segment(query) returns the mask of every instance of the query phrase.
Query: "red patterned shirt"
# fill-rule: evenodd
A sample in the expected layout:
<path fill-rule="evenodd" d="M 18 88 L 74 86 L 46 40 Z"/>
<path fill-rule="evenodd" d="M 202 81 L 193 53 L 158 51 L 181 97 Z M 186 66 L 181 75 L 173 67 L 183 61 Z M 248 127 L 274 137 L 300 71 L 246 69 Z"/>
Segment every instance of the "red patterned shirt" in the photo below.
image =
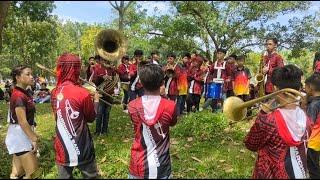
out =
<path fill-rule="evenodd" d="M 135 139 L 131 149 L 131 157 L 129 170 L 132 175 L 142 178 L 162 178 L 171 175 L 171 163 L 169 151 L 170 142 L 169 133 L 169 126 L 175 125 L 177 121 L 175 111 L 175 104 L 173 101 L 162 98 L 159 96 L 143 96 L 130 102 L 128 108 L 129 114 L 134 126 Z"/>

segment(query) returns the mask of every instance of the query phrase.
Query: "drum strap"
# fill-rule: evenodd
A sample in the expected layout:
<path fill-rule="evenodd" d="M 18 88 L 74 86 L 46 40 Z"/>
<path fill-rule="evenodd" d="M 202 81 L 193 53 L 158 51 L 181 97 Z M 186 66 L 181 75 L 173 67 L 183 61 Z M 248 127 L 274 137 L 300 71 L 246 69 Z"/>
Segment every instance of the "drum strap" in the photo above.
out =
<path fill-rule="evenodd" d="M 189 91 L 189 93 L 193 93 L 193 89 L 195 81 L 193 79 L 190 84 Z"/>
<path fill-rule="evenodd" d="M 131 90 L 134 91 L 135 91 L 135 87 L 139 79 L 139 75 L 138 74 L 131 86 Z"/>
<path fill-rule="evenodd" d="M 167 82 L 166 85 L 165 92 L 167 96 L 169 91 L 169 90 L 172 79 L 172 77 L 170 77 Z"/>
<path fill-rule="evenodd" d="M 218 68 L 217 64 L 218 66 L 217 62 L 217 60 L 214 65 L 214 69 L 217 69 L 217 76 L 218 77 L 214 78 L 214 82 L 215 80 L 219 81 L 220 80 L 221 81 L 222 80 L 221 75 L 221 71 L 225 69 L 226 62 L 224 61 L 221 67 L 220 65 Z"/>

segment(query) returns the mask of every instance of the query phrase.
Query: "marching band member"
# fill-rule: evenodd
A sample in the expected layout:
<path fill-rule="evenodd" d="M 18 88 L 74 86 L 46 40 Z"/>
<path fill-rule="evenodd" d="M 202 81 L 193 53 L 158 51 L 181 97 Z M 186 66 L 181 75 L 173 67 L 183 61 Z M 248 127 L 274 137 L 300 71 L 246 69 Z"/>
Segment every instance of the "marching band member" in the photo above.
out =
<path fill-rule="evenodd" d="M 143 51 L 141 50 L 135 50 L 134 53 L 134 57 L 132 61 L 133 63 L 129 65 L 129 77 L 130 81 L 129 90 L 129 101 L 135 100 L 137 96 L 140 97 L 143 95 L 143 88 L 141 83 L 140 82 L 138 74 L 138 67 L 142 60 L 143 55 Z"/>
<path fill-rule="evenodd" d="M 307 95 L 308 99 L 307 108 L 307 114 L 310 118 L 312 122 L 312 129 L 311 134 L 308 141 L 307 162 L 309 173 L 311 179 L 319 179 L 320 177 L 320 166 L 319 162 L 320 150 L 320 74 L 318 73 L 314 73 L 314 74 L 307 78 L 305 82 L 305 88 Z"/>
<path fill-rule="evenodd" d="M 299 103 L 294 102 L 296 98 L 283 93 L 278 95 L 276 99 L 275 99 L 279 104 L 285 104 L 283 107 L 278 108 L 271 112 L 266 112 L 262 109 L 258 115 L 254 123 L 244 141 L 245 145 L 249 150 L 258 152 L 258 157 L 256 161 L 253 174 L 253 178 L 266 179 L 303 179 L 307 178 L 307 142 L 308 134 L 310 134 L 310 120 L 304 111 L 299 107 Z M 271 78 L 276 90 L 280 90 L 286 88 L 291 88 L 299 91 L 301 87 L 301 77 L 303 73 L 299 68 L 293 65 L 286 65 L 286 66 L 274 69 Z M 294 103 L 286 104 L 288 101 Z"/>
<path fill-rule="evenodd" d="M 152 52 L 151 55 L 151 62 L 150 60 L 151 63 L 159 65 L 160 55 L 159 51 L 156 50 Z"/>
<path fill-rule="evenodd" d="M 283 58 L 277 53 L 276 49 L 278 42 L 279 41 L 275 38 L 269 38 L 266 40 L 266 44 L 267 50 L 264 55 L 263 58 L 264 67 L 263 68 L 263 75 L 264 73 L 267 77 L 266 76 L 265 87 L 265 93 L 266 95 L 272 93 L 273 91 L 273 85 L 271 81 L 271 78 L 273 70 L 277 67 L 283 67 L 284 65 Z"/>
<path fill-rule="evenodd" d="M 251 75 L 250 70 L 246 67 L 244 66 L 245 58 L 244 56 L 238 56 L 236 60 L 237 61 L 237 65 L 235 71 L 234 69 L 234 74 L 231 79 L 233 82 L 233 87 L 234 95 L 239 97 L 240 98 L 244 101 L 250 100 L 249 99 L 250 81 Z"/>
<path fill-rule="evenodd" d="M 92 76 L 92 80 L 96 86 L 97 87 L 103 83 L 105 81 L 111 81 L 114 77 L 116 75 L 116 71 L 114 67 L 112 65 L 108 64 L 109 62 L 98 55 L 97 54 L 96 59 L 98 59 L 97 63 L 94 68 L 94 70 Z M 96 130 L 95 135 L 102 135 L 107 134 L 109 133 L 108 128 L 111 107 L 112 106 L 107 104 L 100 100 L 99 99 L 98 112 L 97 110 L 96 123 Z M 101 98 L 105 101 L 109 102 L 110 104 L 114 103 L 113 102 L 112 98 L 103 94 Z M 114 90 L 110 88 L 109 92 L 105 92 L 111 95 L 114 94 Z"/>
<path fill-rule="evenodd" d="M 314 57 L 313 66 L 313 72 L 317 72 L 320 73 L 320 52 L 316 52 Z"/>
<path fill-rule="evenodd" d="M 212 65 L 212 61 L 207 61 L 207 63 L 203 64 L 201 67 L 202 70 L 205 74 L 204 81 L 203 96 L 205 99 L 204 103 L 202 107 L 203 109 L 207 109 L 211 104 L 212 102 L 212 98 L 210 97 L 208 97 L 208 89 L 211 82 L 212 84 L 213 76 L 210 72 L 210 66 Z"/>
<path fill-rule="evenodd" d="M 188 74 L 188 70 L 190 66 L 190 60 L 191 58 L 190 53 L 186 53 L 183 55 L 182 64 L 177 64 L 177 72 L 176 70 L 177 78 L 177 83 L 178 95 L 176 104 L 177 110 L 177 114 L 178 116 L 182 114 L 185 108 L 186 99 L 188 92 L 188 77 L 187 79 Z"/>
<path fill-rule="evenodd" d="M 220 102 L 222 108 L 223 100 L 223 87 L 224 81 L 226 78 L 226 70 L 225 72 L 226 66 L 226 61 L 224 61 L 224 57 L 225 57 L 227 51 L 224 49 L 219 48 L 219 49 L 216 50 L 217 56 L 217 60 L 211 65 L 210 70 L 211 75 L 212 73 L 213 79 L 213 87 L 214 91 L 212 95 L 213 102 L 212 103 L 212 110 L 213 112 L 217 111 L 218 107 L 218 102 Z"/>
<path fill-rule="evenodd" d="M 98 174 L 95 157 L 95 153 L 93 141 L 87 123 L 92 123 L 95 119 L 94 105 L 90 94 L 86 89 L 79 87 L 78 82 L 80 73 L 81 61 L 79 57 L 73 54 L 65 53 L 58 58 L 57 65 L 57 86 L 52 91 L 52 95 L 51 99 L 52 107 L 55 116 L 56 124 L 56 134 L 54 140 L 54 145 L 56 161 L 58 168 L 59 179 L 68 179 L 73 177 L 72 173 L 74 168 L 77 167 L 81 171 L 84 178 L 96 178 Z"/>
<path fill-rule="evenodd" d="M 177 67 L 173 67 L 175 66 L 176 55 L 173 53 L 171 53 L 167 55 L 167 65 L 163 67 L 164 72 L 166 72 L 165 77 L 165 93 L 167 98 L 173 101 L 175 101 L 176 100 L 178 95 L 177 82 L 177 77 L 176 73 L 177 71 Z M 173 69 L 174 68 L 176 69 Z"/>
<path fill-rule="evenodd" d="M 15 85 L 10 98 L 10 110 L 9 118 L 10 122 L 5 142 L 9 153 L 13 155 L 12 164 L 12 170 L 10 176 L 11 179 L 17 179 L 23 176 L 28 179 L 37 178 L 41 175 L 41 172 L 36 154 L 38 147 L 38 135 L 34 132 L 35 120 L 35 113 L 36 111 L 32 96 L 28 94 L 26 90 L 27 86 L 31 86 L 34 82 L 31 68 L 24 66 L 18 66 L 11 71 L 12 78 Z"/>
<path fill-rule="evenodd" d="M 86 78 L 89 82 L 89 78 L 90 78 L 93 71 L 93 69 L 95 65 L 95 58 L 94 57 L 90 57 L 89 59 L 89 63 L 87 68 L 86 71 Z"/>
<path fill-rule="evenodd" d="M 232 77 L 234 76 L 234 72 L 236 68 L 236 61 L 237 57 L 234 53 L 227 58 L 226 71 L 226 78 L 224 86 L 226 93 L 226 98 L 231 97 L 229 96 L 234 96 L 233 88 L 233 84 Z"/>
<path fill-rule="evenodd" d="M 123 56 L 121 60 L 122 63 L 118 66 L 117 72 L 118 72 L 122 87 L 124 94 L 123 101 L 122 99 L 123 109 L 125 111 L 127 111 L 127 106 L 129 98 L 129 93 L 128 95 L 130 81 L 129 74 L 129 56 Z"/>
<path fill-rule="evenodd" d="M 170 146 L 169 127 L 175 125 L 177 121 L 175 106 L 175 103 L 160 96 L 160 87 L 163 83 L 164 74 L 162 69 L 156 64 L 149 63 L 139 70 L 139 76 L 145 90 L 145 94 L 142 96 L 130 102 L 128 106 L 129 114 L 134 126 L 134 131 L 135 137 L 131 149 L 131 156 L 129 170 L 129 179 L 141 179 L 145 178 L 156 179 L 166 179 L 171 178 L 172 172 L 170 156 L 169 150 Z"/>
<path fill-rule="evenodd" d="M 186 101 L 187 105 L 187 112 L 189 112 L 191 111 L 193 106 L 195 106 L 195 110 L 198 111 L 199 111 L 199 105 L 201 97 L 203 85 L 203 80 L 204 82 L 203 75 L 204 74 L 200 69 L 200 68 L 203 62 L 203 58 L 199 55 L 195 55 L 192 59 L 191 57 L 191 65 L 188 71 L 188 93 Z"/>

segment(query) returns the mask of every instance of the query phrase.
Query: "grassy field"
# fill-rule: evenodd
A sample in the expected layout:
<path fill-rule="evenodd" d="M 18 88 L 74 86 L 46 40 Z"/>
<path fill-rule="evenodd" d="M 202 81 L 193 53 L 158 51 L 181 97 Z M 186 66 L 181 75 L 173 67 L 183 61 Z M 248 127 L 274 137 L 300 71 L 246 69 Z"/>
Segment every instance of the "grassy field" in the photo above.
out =
<path fill-rule="evenodd" d="M 192 113 L 179 119 L 177 125 L 171 129 L 171 147 L 170 151 L 172 160 L 173 174 L 173 178 L 250 178 L 256 157 L 255 153 L 248 151 L 244 146 L 242 142 L 245 135 L 250 125 L 248 122 L 244 123 L 239 123 L 231 127 L 228 126 L 226 121 L 221 114 L 213 114 L 207 111 L 203 111 L 198 113 Z M 133 131 L 131 122 L 127 114 L 123 113 L 120 105 L 116 105 L 112 107 L 110 121 L 110 134 L 107 136 L 101 136 L 94 139 L 97 163 L 101 172 L 102 178 L 128 178 L 128 165 L 130 157 L 130 151 L 133 135 Z M 49 104 L 38 104 L 36 117 L 38 125 L 36 131 L 41 136 L 40 147 L 40 160 L 41 166 L 44 170 L 42 178 L 57 178 L 57 169 L 54 162 L 54 154 L 52 136 L 54 135 L 55 125 L 51 108 Z M 8 154 L 4 141 L 7 129 L 6 117 L 7 113 L 7 106 L 2 100 L 0 103 L 0 120 L 2 127 L 0 130 L 0 178 L 8 178 L 11 170 L 11 158 Z M 82 178 L 80 173 L 77 169 L 75 172 L 75 178 Z M 94 131 L 95 125 L 94 123 L 89 126 L 92 133 Z"/>

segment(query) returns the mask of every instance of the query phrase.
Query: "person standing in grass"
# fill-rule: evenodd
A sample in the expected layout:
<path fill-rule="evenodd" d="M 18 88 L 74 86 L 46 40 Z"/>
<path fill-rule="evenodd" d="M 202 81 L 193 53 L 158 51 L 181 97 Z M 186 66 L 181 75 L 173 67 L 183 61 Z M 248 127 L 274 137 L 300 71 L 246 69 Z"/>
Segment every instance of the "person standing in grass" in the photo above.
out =
<path fill-rule="evenodd" d="M 93 141 L 87 123 L 92 123 L 95 119 L 96 113 L 94 110 L 94 105 L 89 92 L 78 84 L 79 80 L 81 64 L 80 58 L 74 54 L 64 53 L 58 58 L 57 65 L 57 86 L 52 90 L 51 103 L 56 122 L 56 134 L 54 140 L 55 158 L 58 169 L 59 179 L 68 179 L 73 177 L 72 173 L 75 166 L 79 168 L 84 178 L 95 178 L 98 176 L 98 172 L 95 157 L 95 151 Z M 95 99 L 97 100 L 98 96 L 96 94 Z"/>
<path fill-rule="evenodd" d="M 131 148 L 131 155 L 129 171 L 129 178 L 132 179 L 154 178 L 163 179 L 167 179 L 171 177 L 171 162 L 169 150 L 170 144 L 169 131 L 169 127 L 175 125 L 177 121 L 177 118 L 174 101 L 163 98 L 160 95 L 160 86 L 162 86 L 164 82 L 164 74 L 160 66 L 155 64 L 149 63 L 139 70 L 140 79 L 145 91 L 144 95 L 130 102 L 128 106 L 129 115 L 133 123 L 134 127 L 135 138 Z"/>
<path fill-rule="evenodd" d="M 304 111 L 299 107 L 299 103 L 295 102 L 298 98 L 293 95 L 288 95 L 283 93 L 278 95 L 275 100 L 280 104 L 286 104 L 282 107 L 278 108 L 271 112 L 262 108 L 244 141 L 246 147 L 252 151 L 258 152 L 258 157 L 254 167 L 253 178 L 258 179 L 303 179 L 307 178 L 307 144 L 308 136 L 310 133 L 310 120 Z M 286 65 L 286 66 L 274 69 L 271 78 L 276 91 L 286 88 L 291 88 L 299 91 L 301 87 L 301 77 L 303 74 L 299 68 L 293 65 Z M 287 102 L 293 102 L 288 104 Z"/>
<path fill-rule="evenodd" d="M 320 177 L 320 166 L 319 162 L 320 150 L 320 75 L 319 73 L 315 73 L 305 80 L 305 85 L 305 89 L 308 96 L 307 115 L 311 118 L 313 126 L 312 127 L 312 131 L 310 137 L 308 141 L 307 164 L 311 180 L 312 179 L 319 179 Z"/>
<path fill-rule="evenodd" d="M 12 70 L 11 74 L 15 85 L 10 98 L 10 104 L 9 119 L 10 123 L 8 127 L 8 130 L 5 142 L 10 155 L 13 155 L 12 165 L 12 169 L 10 177 L 12 179 L 17 179 L 23 176 L 28 179 L 34 178 L 38 178 L 41 174 L 41 172 L 36 154 L 38 147 L 38 135 L 34 132 L 35 118 L 35 113 L 36 111 L 32 96 L 28 94 L 27 90 L 27 86 L 32 85 L 34 81 L 31 68 L 24 66 L 18 66 Z"/>

